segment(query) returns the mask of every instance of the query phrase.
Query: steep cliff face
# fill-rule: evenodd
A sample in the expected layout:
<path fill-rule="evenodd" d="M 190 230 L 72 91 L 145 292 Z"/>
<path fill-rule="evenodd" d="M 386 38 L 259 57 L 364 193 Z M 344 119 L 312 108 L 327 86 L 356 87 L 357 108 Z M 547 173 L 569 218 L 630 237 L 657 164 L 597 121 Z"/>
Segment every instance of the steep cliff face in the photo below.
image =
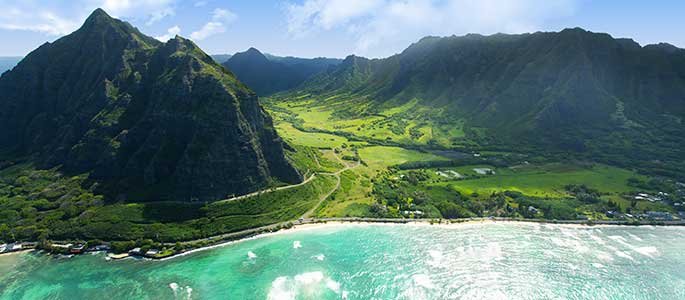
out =
<path fill-rule="evenodd" d="M 683 166 L 685 141 L 685 50 L 666 44 L 642 46 L 629 39 L 616 39 L 607 34 L 591 32 L 578 28 L 560 31 L 513 35 L 498 34 L 489 36 L 475 35 L 444 37 L 427 37 L 410 46 L 401 53 L 387 58 L 370 60 L 351 56 L 338 66 L 305 82 L 299 92 L 316 95 L 352 94 L 338 99 L 368 99 L 368 108 L 363 114 L 373 114 L 415 100 L 423 108 L 407 112 L 403 118 L 453 125 L 459 129 L 464 123 L 466 138 L 476 146 L 512 149 L 538 150 L 542 153 L 563 152 L 578 153 L 594 159 L 631 166 L 638 164 L 655 165 L 671 174 L 682 174 L 675 165 Z M 346 103 L 335 103 L 344 108 Z"/>
<path fill-rule="evenodd" d="M 91 178 L 99 183 L 100 189 L 117 198 L 136 201 L 149 200 L 214 200 L 263 188 L 275 180 L 292 183 L 300 181 L 301 177 L 284 156 L 282 142 L 275 132 L 270 118 L 259 105 L 257 96 L 231 73 L 215 62 L 190 41 L 178 36 L 164 44 L 144 35 L 127 23 L 111 18 L 103 10 L 96 10 L 79 30 L 52 43 L 43 45 L 30 54 L 15 68 L 0 78 L 0 149 L 9 157 L 28 156 L 43 167 L 62 166 L 65 172 L 89 172 Z"/>

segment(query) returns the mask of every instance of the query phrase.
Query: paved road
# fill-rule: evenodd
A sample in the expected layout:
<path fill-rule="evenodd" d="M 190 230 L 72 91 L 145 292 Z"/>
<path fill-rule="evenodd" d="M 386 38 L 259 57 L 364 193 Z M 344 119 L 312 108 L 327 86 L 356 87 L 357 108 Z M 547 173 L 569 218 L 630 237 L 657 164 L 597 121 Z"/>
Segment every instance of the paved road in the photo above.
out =
<path fill-rule="evenodd" d="M 333 151 L 334 156 L 339 162 L 345 166 L 344 168 L 332 173 L 323 172 L 318 174 L 323 175 L 328 175 L 336 177 L 337 182 L 335 187 L 328 193 L 320 198 L 316 205 L 302 216 L 302 218 L 306 218 L 310 216 L 322 203 L 340 187 L 341 181 L 340 174 L 345 171 L 359 166 L 361 162 L 356 162 L 356 164 L 350 165 L 344 161 Z M 252 197 L 272 192 L 283 190 L 291 189 L 297 187 L 302 186 L 310 182 L 314 179 L 317 174 L 315 173 L 309 177 L 301 183 L 290 185 L 273 188 L 262 190 L 247 194 L 230 198 L 228 199 L 217 201 L 218 203 L 224 202 L 228 202 L 235 201 Z M 319 167 L 320 165 L 318 159 L 315 158 L 316 162 Z"/>
<path fill-rule="evenodd" d="M 285 190 L 297 187 L 304 185 L 308 183 L 315 178 L 316 174 L 316 173 L 312 174 L 312 175 L 302 182 L 297 184 L 290 185 L 272 188 L 266 189 L 243 195 L 234 197 L 228 199 L 217 201 L 218 202 L 227 202 L 239 200 L 252 197 L 255 196 L 276 191 Z"/>

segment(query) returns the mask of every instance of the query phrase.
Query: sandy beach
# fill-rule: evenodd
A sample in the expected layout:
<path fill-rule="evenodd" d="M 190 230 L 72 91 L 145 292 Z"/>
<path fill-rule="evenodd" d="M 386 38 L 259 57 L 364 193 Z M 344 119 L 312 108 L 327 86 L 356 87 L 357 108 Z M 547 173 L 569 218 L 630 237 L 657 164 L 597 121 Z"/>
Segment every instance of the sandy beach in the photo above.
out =
<path fill-rule="evenodd" d="M 248 237 L 227 241 L 204 247 L 197 248 L 181 253 L 157 260 L 164 261 L 198 252 L 226 246 L 245 241 L 270 237 L 278 235 L 294 233 L 318 229 L 327 228 L 334 229 L 338 227 L 358 226 L 429 226 L 447 228 L 462 228 L 470 226 L 477 226 L 494 224 L 537 227 L 540 226 L 549 226 L 571 228 L 591 228 L 614 227 L 637 226 L 659 226 L 661 225 L 641 224 L 637 225 L 617 224 L 607 224 L 601 223 L 597 224 L 575 223 L 554 223 L 553 221 L 531 220 L 507 220 L 484 218 L 480 219 L 463 219 L 453 223 L 448 220 L 444 220 L 439 223 L 429 219 L 414 219 L 403 222 L 390 222 L 362 220 L 322 220 L 318 222 L 299 224 L 294 224 L 293 227 L 281 229 L 273 232 L 263 233 Z M 676 227 L 685 229 L 679 224 L 669 224 Z"/>

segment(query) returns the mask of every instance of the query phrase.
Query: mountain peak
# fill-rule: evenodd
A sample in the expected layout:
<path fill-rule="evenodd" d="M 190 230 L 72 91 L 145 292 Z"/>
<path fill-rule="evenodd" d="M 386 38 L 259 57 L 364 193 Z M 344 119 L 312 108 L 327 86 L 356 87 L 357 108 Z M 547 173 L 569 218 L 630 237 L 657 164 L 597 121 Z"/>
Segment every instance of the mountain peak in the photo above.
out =
<path fill-rule="evenodd" d="M 137 28 L 126 22 L 114 18 L 109 15 L 102 9 L 99 8 L 94 10 L 79 29 L 75 33 L 75 35 L 68 35 L 67 37 L 71 36 L 83 38 L 89 36 L 99 36 L 103 34 L 111 34 L 109 39 L 106 39 L 110 42 L 121 43 L 126 43 L 131 42 L 142 45 L 146 47 L 151 47 L 160 45 L 162 43 L 153 38 L 142 34 Z"/>
<path fill-rule="evenodd" d="M 143 34 L 130 24 L 113 18 L 99 8 L 93 12 L 80 29 L 32 52 L 15 69 L 0 77 L 0 153 L 14 152 L 29 156 L 37 165 L 48 167 L 59 165 L 64 172 L 79 174 L 86 171 L 91 179 L 99 184 L 96 192 L 117 199 L 143 200 L 158 199 L 211 201 L 224 198 L 228 195 L 248 193 L 268 186 L 273 181 L 298 183 L 302 178 L 285 156 L 282 143 L 269 117 L 249 89 L 218 65 L 190 40 L 177 36 L 164 44 Z M 37 116 L 45 116 L 39 121 L 31 123 Z M 29 123 L 36 125 L 27 132 Z"/>
<path fill-rule="evenodd" d="M 107 14 L 103 9 L 99 8 L 96 8 L 90 15 L 86 20 L 84 23 L 84 27 L 90 25 L 90 26 L 94 25 L 101 24 L 111 23 L 115 21 L 112 17 Z"/>
<path fill-rule="evenodd" d="M 257 54 L 263 54 L 259 50 L 253 47 L 251 47 L 245 52 L 248 53 L 255 54 L 259 53 Z"/>
<path fill-rule="evenodd" d="M 264 63 L 268 63 L 269 59 L 261 52 L 257 49 L 253 47 L 250 47 L 249 49 L 243 52 L 236 53 L 236 54 L 232 56 L 229 60 L 231 60 L 235 62 L 240 61 L 248 61 Z"/>

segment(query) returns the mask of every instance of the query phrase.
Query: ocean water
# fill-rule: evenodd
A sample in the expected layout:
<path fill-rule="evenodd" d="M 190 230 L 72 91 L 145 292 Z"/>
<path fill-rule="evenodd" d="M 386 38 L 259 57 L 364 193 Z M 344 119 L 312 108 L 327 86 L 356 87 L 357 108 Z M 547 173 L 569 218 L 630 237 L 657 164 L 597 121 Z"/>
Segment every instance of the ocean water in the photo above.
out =
<path fill-rule="evenodd" d="M 620 227 L 606 226 L 590 227 L 517 223 L 484 223 L 443 226 L 417 225 L 333 225 L 292 231 L 232 244 L 164 261 L 133 260 L 107 261 L 100 255 L 86 255 L 69 259 L 58 259 L 32 253 L 0 257 L 0 299 L 670 299 L 685 299 L 685 227 Z"/>

